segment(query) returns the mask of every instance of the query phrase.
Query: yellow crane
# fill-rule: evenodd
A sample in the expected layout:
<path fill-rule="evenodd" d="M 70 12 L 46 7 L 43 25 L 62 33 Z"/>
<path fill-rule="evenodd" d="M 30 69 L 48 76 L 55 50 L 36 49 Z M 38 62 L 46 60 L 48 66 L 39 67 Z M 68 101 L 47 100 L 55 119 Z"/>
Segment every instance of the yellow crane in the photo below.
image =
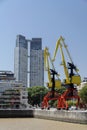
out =
<path fill-rule="evenodd" d="M 47 47 L 44 49 L 44 67 L 48 74 L 48 78 L 49 82 L 47 84 L 48 87 L 51 88 L 51 91 L 50 91 L 44 96 L 42 104 L 42 109 L 47 108 L 49 108 L 49 100 L 58 100 L 57 109 L 68 109 L 69 107 L 67 101 L 68 100 L 73 99 L 73 98 L 78 101 L 77 102 L 76 106 L 78 107 L 80 99 L 79 95 L 78 95 L 76 86 L 74 85 L 79 85 L 81 82 L 81 78 L 79 74 L 78 75 L 78 70 L 76 66 L 74 64 L 71 57 L 68 49 L 67 46 L 64 41 L 64 38 L 61 36 L 58 40 L 56 44 L 56 47 L 54 53 L 53 60 L 50 55 L 49 50 Z M 66 91 L 63 94 L 59 95 L 55 90 L 55 88 L 60 88 L 61 86 L 61 79 L 60 81 L 59 76 L 55 70 L 54 63 L 58 50 L 59 48 L 60 50 L 62 62 L 61 66 L 62 65 L 63 65 L 65 76 L 66 77 L 65 80 L 64 85 L 68 86 L 67 87 Z M 70 62 L 66 62 L 64 53 L 63 48 L 64 47 L 68 55 Z M 55 79 L 55 76 L 59 78 L 57 79 Z M 67 65 L 68 63 L 68 67 Z"/>
<path fill-rule="evenodd" d="M 50 88 L 49 92 L 44 96 L 43 101 L 41 105 L 42 110 L 43 109 L 45 108 L 49 109 L 50 108 L 49 105 L 49 101 L 52 100 L 58 100 L 59 95 L 58 92 L 55 91 L 55 88 L 60 88 L 61 86 L 61 80 L 59 79 L 59 75 L 55 70 L 54 65 L 51 58 L 49 51 L 50 50 L 46 47 L 44 50 L 44 67 L 46 72 L 47 70 L 48 78 L 49 82 L 47 83 L 47 87 Z M 58 79 L 55 79 L 55 75 L 56 77 Z"/>
<path fill-rule="evenodd" d="M 78 70 L 74 64 L 71 57 L 68 49 L 66 43 L 65 45 L 64 39 L 61 35 L 56 44 L 55 52 L 54 50 L 54 55 L 52 61 L 55 61 L 56 56 L 58 51 L 58 49 L 60 49 L 62 61 L 62 62 L 61 66 L 62 64 L 64 68 L 65 77 L 66 75 L 65 84 L 74 84 L 79 85 L 81 82 L 81 78 L 79 74 L 78 75 Z M 66 64 L 65 58 L 63 50 L 63 46 L 64 47 L 67 53 L 70 60 L 70 62 L 67 62 L 68 66 Z M 74 70 L 75 72 L 77 74 L 74 74 Z M 70 69 L 70 73 L 69 71 Z"/>
<path fill-rule="evenodd" d="M 57 109 L 67 109 L 69 108 L 68 103 L 67 101 L 70 100 L 74 99 L 78 101 L 77 102 L 76 107 L 78 108 L 80 100 L 80 98 L 77 91 L 77 87 L 75 87 L 81 83 L 81 78 L 79 74 L 78 75 L 78 70 L 76 66 L 74 64 L 71 57 L 68 49 L 66 44 L 65 43 L 64 39 L 61 35 L 56 44 L 55 52 L 54 50 L 54 55 L 52 61 L 55 61 L 56 56 L 59 48 L 60 50 L 62 62 L 61 66 L 62 65 L 63 65 L 65 76 L 66 77 L 64 81 L 64 85 L 68 88 L 66 90 L 58 99 Z M 66 50 L 69 60 L 69 62 L 66 62 L 64 52 L 63 50 L 65 49 Z"/>
<path fill-rule="evenodd" d="M 47 83 L 47 87 L 52 88 L 53 84 L 52 77 L 53 72 L 55 76 L 56 74 L 56 78 L 58 78 L 53 80 L 55 80 L 54 83 L 55 81 L 55 86 L 56 88 L 60 88 L 61 86 L 61 80 L 59 79 L 59 75 L 55 70 L 55 68 L 51 57 L 49 51 L 50 50 L 46 47 L 44 50 L 44 64 L 45 72 L 46 70 L 48 74 L 48 78 L 49 82 Z"/>

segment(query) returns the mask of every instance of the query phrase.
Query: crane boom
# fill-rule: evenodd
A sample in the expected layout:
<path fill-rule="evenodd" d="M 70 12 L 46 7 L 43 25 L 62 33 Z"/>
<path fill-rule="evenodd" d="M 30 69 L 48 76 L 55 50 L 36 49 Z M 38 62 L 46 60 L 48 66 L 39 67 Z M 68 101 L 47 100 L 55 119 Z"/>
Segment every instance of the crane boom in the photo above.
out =
<path fill-rule="evenodd" d="M 50 69 L 49 64 L 49 59 L 48 59 L 50 54 L 49 54 L 47 46 L 44 50 L 44 65 L 45 71 L 48 71 L 48 79 L 50 83 L 51 81 Z"/>
<path fill-rule="evenodd" d="M 63 40 L 64 48 L 65 48 L 70 60 L 71 60 L 71 63 L 73 63 L 71 56 L 67 47 L 67 46 Z"/>
<path fill-rule="evenodd" d="M 68 70 L 66 64 L 64 55 L 61 43 L 60 46 L 60 48 L 62 60 L 62 64 L 60 64 L 64 66 L 64 70 L 66 77 L 66 82 L 69 83 L 70 83 L 69 79 L 69 75 Z"/>
<path fill-rule="evenodd" d="M 52 87 L 52 76 L 51 75 L 53 72 L 54 71 L 57 78 L 57 80 L 55 80 L 55 87 L 60 88 L 61 86 L 61 82 L 59 78 L 59 74 L 57 74 L 57 71 L 56 73 L 55 68 L 51 57 L 49 51 L 50 50 L 46 47 L 44 50 L 44 67 L 46 72 L 47 70 L 49 83 L 47 83 L 48 88 L 49 87 Z M 50 68 L 52 67 L 52 69 Z M 51 67 L 50 66 L 51 64 Z"/>
<path fill-rule="evenodd" d="M 55 61 L 55 59 L 59 46 L 61 41 L 64 41 L 63 37 L 61 35 L 59 39 L 58 39 L 56 43 L 56 47 L 54 53 L 54 55 L 52 61 Z"/>

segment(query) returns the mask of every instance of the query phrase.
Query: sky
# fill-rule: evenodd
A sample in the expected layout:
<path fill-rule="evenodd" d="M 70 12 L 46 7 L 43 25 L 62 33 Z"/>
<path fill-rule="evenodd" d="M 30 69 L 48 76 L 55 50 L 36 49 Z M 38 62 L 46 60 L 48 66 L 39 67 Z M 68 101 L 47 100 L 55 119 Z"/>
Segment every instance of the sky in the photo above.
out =
<path fill-rule="evenodd" d="M 56 42 L 60 36 L 63 36 L 70 52 L 72 59 L 77 67 L 79 68 L 79 74 L 80 74 L 82 78 L 87 76 L 87 57 L 86 59 L 87 53 L 87 0 L 0 0 L 0 70 L 10 70 L 14 73 L 14 50 L 16 43 L 16 36 L 19 34 L 23 35 L 28 39 L 39 37 L 43 38 L 42 39 L 43 49 L 47 46 L 52 56 L 55 48 Z M 57 54 L 56 61 L 56 65 L 55 65 L 59 72 L 60 67 L 58 62 L 57 60 L 58 56 Z"/>

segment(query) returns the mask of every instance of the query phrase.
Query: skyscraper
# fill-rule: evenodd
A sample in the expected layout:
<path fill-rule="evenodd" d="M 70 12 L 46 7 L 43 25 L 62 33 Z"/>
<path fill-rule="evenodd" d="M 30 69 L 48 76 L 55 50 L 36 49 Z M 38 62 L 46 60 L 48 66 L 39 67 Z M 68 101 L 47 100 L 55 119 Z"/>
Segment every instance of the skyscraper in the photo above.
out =
<path fill-rule="evenodd" d="M 16 45 L 14 53 L 14 74 L 17 81 L 21 81 L 23 84 L 23 85 L 27 87 L 29 85 L 30 87 L 35 86 L 44 86 L 44 63 L 42 45 L 42 39 L 40 38 L 32 38 L 32 40 L 29 40 L 25 38 L 25 37 L 21 35 L 17 35 L 16 44 Z M 28 43 L 30 44 L 30 48 L 28 48 Z M 30 57 L 29 61 L 28 58 L 28 57 Z M 27 55 L 29 54 L 30 56 Z M 29 71 L 29 76 L 28 74 Z"/>
<path fill-rule="evenodd" d="M 21 35 L 17 35 L 16 44 L 16 46 L 14 52 L 14 71 L 15 77 L 17 81 L 21 81 L 23 84 L 23 85 L 27 87 L 27 77 L 28 63 L 28 45 L 27 41 L 25 37 Z"/>
<path fill-rule="evenodd" d="M 35 86 L 44 86 L 44 62 L 43 57 L 44 59 L 43 55 L 42 44 L 42 39 L 40 38 L 32 38 L 31 42 L 30 43 L 30 87 Z"/>

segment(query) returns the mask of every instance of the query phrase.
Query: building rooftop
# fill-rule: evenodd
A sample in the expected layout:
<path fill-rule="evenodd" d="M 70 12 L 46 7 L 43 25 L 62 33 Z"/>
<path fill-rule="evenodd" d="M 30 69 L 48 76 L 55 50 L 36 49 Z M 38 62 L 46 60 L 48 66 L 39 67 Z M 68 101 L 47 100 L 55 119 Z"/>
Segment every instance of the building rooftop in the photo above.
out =
<path fill-rule="evenodd" d="M 0 71 L 0 80 L 15 80 L 14 75 L 14 73 L 10 71 Z"/>

